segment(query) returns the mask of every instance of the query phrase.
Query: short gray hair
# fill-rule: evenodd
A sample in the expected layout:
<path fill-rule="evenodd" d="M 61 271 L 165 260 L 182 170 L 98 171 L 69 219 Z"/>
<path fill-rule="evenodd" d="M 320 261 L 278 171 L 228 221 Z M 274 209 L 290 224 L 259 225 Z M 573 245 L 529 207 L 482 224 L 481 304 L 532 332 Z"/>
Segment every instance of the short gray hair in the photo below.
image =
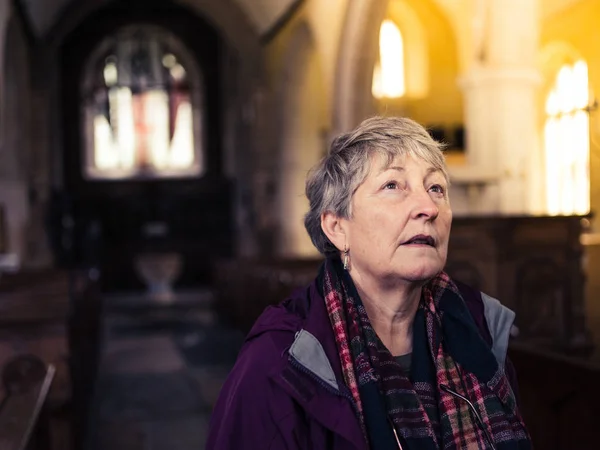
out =
<path fill-rule="evenodd" d="M 448 183 L 449 179 L 441 143 L 435 141 L 423 127 L 411 119 L 398 117 L 373 117 L 363 121 L 357 128 L 334 139 L 327 154 L 310 172 L 307 179 L 305 192 L 311 206 L 305 217 L 305 227 L 315 247 L 325 256 L 340 252 L 327 237 L 321 227 L 321 215 L 328 211 L 339 217 L 351 218 L 351 199 L 356 190 L 364 181 L 369 172 L 371 155 L 379 154 L 387 158 L 390 165 L 397 156 L 410 155 L 423 160 L 442 173 Z"/>

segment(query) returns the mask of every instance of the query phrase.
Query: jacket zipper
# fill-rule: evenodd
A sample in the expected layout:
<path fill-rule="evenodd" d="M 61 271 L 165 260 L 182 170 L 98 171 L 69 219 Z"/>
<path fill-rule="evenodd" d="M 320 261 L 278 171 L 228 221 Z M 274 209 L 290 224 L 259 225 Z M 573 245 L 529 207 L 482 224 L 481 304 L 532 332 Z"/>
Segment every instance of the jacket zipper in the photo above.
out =
<path fill-rule="evenodd" d="M 477 410 L 471 401 L 466 397 L 454 391 L 444 384 L 440 384 L 441 389 L 449 394 L 466 402 L 469 408 L 474 415 L 478 424 L 478 425 L 483 432 L 485 437 L 488 444 L 492 450 L 497 450 L 493 440 L 484 424 L 482 419 Z"/>
<path fill-rule="evenodd" d="M 403 450 L 399 437 L 394 424 L 390 417 L 388 419 L 393 432 L 398 448 L 398 450 Z"/>
<path fill-rule="evenodd" d="M 356 406 L 353 398 L 349 392 L 343 392 L 340 388 L 339 390 L 334 388 L 324 381 L 318 376 L 304 366 L 291 355 L 289 355 L 289 359 L 292 366 L 296 369 L 308 376 L 320 386 L 327 391 L 332 394 L 341 397 L 345 398 L 350 401 L 356 413 Z"/>

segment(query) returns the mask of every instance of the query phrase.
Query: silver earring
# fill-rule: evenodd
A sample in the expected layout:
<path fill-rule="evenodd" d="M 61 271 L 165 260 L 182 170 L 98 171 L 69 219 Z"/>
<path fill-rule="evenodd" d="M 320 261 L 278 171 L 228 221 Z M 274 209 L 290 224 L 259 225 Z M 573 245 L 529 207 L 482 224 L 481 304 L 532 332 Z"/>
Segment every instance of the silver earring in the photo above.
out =
<path fill-rule="evenodd" d="M 343 253 L 344 254 L 343 259 L 343 266 L 344 270 L 348 270 L 349 262 L 349 250 L 348 250 L 345 245 Z"/>

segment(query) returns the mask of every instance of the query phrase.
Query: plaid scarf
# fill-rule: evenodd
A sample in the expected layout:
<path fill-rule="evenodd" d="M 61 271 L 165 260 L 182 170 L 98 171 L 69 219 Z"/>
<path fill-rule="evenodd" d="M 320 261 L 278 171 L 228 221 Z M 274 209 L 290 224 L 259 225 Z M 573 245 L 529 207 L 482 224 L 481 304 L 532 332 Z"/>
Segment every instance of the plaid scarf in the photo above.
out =
<path fill-rule="evenodd" d="M 323 293 L 339 352 L 344 379 L 352 394 L 357 414 L 367 441 L 372 450 L 398 449 L 399 442 L 402 449 L 436 450 L 441 449 L 491 449 L 490 440 L 500 450 L 521 450 L 532 448 L 503 367 L 499 366 L 489 347 L 482 338 L 456 286 L 445 273 L 441 273 L 423 288 L 422 297 L 413 325 L 413 346 L 411 372 L 409 377 L 376 335 L 352 280 L 338 259 L 328 259 L 322 267 Z M 456 394 L 466 397 L 474 405 L 475 412 Z"/>

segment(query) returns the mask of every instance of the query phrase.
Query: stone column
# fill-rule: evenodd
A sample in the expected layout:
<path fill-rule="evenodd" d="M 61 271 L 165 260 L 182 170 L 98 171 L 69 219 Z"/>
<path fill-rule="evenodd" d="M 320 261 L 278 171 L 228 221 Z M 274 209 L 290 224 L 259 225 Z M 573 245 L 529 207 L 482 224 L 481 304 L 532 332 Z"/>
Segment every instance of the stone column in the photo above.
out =
<path fill-rule="evenodd" d="M 27 105 L 29 98 L 27 51 L 27 46 L 23 32 L 11 20 L 11 3 L 7 0 L 0 0 L 0 203 L 3 207 L 5 214 L 6 237 L 7 241 L 6 252 L 16 255 L 19 260 L 24 260 L 27 252 L 27 230 L 30 212 L 29 208 L 28 187 L 24 169 L 29 155 L 29 135 L 28 116 L 30 111 Z"/>
<path fill-rule="evenodd" d="M 474 206 L 476 212 L 525 213 L 534 211 L 539 200 L 535 187 L 540 182 L 539 171 L 543 170 L 537 162 L 539 153 L 536 93 L 540 78 L 535 66 L 539 35 L 538 0 L 476 0 L 477 5 L 473 25 L 474 44 L 472 65 L 460 82 L 464 92 L 465 122 L 467 133 L 467 152 L 469 165 L 473 170 L 490 174 L 490 183 L 481 189 Z"/>
<path fill-rule="evenodd" d="M 5 97 L 4 86 L 4 74 L 5 66 L 4 68 L 6 40 L 6 31 L 11 12 L 10 7 L 10 0 L 0 0 L 0 153 L 2 149 L 5 127 L 4 119 L 5 114 L 4 95 Z"/>

